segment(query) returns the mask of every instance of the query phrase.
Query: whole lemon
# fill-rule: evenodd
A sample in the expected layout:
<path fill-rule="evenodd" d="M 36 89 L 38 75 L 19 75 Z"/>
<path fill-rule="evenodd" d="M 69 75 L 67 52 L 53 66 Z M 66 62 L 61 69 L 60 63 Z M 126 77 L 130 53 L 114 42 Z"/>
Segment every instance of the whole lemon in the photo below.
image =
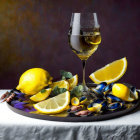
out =
<path fill-rule="evenodd" d="M 112 90 L 112 94 L 117 97 L 125 101 L 129 101 L 130 102 L 134 100 L 134 99 L 130 97 L 130 92 L 129 88 L 125 85 L 120 83 L 117 83 L 113 85 Z"/>
<path fill-rule="evenodd" d="M 53 79 L 47 71 L 41 68 L 33 68 L 31 69 L 30 69 L 24 72 L 21 76 L 19 81 L 19 85 L 15 88 L 18 90 L 19 90 L 24 93 L 28 95 L 33 95 L 37 93 L 42 89 L 52 83 L 52 79 Z"/>

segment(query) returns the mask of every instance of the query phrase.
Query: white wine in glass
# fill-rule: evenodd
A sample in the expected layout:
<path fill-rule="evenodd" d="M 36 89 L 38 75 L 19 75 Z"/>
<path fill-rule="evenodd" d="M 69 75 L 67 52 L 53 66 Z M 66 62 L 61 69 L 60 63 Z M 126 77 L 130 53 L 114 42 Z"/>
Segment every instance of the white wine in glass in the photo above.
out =
<path fill-rule="evenodd" d="M 68 35 L 70 47 L 75 54 L 82 60 L 83 64 L 83 83 L 84 91 L 87 92 L 88 90 L 87 85 L 86 87 L 85 76 L 85 70 L 86 60 L 96 51 L 98 47 L 101 42 L 100 27 L 98 23 L 97 16 L 97 14 L 95 13 L 73 13 L 72 15 L 69 32 Z"/>

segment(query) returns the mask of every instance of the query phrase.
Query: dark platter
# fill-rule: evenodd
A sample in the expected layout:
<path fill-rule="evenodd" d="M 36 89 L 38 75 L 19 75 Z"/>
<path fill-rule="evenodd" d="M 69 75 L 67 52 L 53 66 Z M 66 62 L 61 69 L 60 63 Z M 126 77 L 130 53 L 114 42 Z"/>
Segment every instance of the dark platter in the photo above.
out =
<path fill-rule="evenodd" d="M 28 112 L 15 108 L 9 103 L 7 103 L 8 107 L 13 111 L 21 115 L 33 118 L 45 120 L 55 121 L 68 122 L 85 122 L 100 121 L 107 120 L 119 117 L 132 113 L 137 110 L 140 105 L 140 99 L 139 99 L 135 101 L 134 101 L 132 106 L 129 108 L 128 108 L 114 112 L 109 112 L 95 116 L 79 117 L 72 116 L 74 117 L 70 116 L 53 116 L 37 113 L 32 113 Z M 90 85 L 91 84 L 87 85 L 90 86 Z"/>

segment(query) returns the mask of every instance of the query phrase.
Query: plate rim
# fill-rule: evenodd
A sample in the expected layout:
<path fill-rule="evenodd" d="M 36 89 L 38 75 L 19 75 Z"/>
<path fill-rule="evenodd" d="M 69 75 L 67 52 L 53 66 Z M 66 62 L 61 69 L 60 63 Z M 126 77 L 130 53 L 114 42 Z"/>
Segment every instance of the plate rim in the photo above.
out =
<path fill-rule="evenodd" d="M 105 114 L 97 116 L 80 117 L 59 117 L 46 115 L 38 114 L 29 113 L 19 109 L 15 108 L 9 103 L 6 102 L 9 109 L 16 113 L 21 115 L 23 116 L 27 116 L 27 117 L 39 119 L 44 120 L 56 121 L 63 122 L 89 122 L 100 121 L 112 119 L 120 117 L 126 115 L 130 113 L 134 113 L 134 112 L 140 105 L 140 99 L 138 99 L 136 104 L 132 107 L 131 108 L 119 111 L 110 113 L 111 114 Z"/>
<path fill-rule="evenodd" d="M 140 105 L 140 97 L 137 101 L 136 99 L 136 104 L 130 108 L 124 109 L 126 110 L 121 110 L 116 112 L 108 113 L 110 114 L 105 114 L 97 116 L 80 117 L 66 117 L 52 116 L 41 114 L 35 114 L 27 112 L 24 111 L 13 107 L 10 103 L 6 102 L 7 105 L 9 109 L 18 114 L 32 118 L 44 120 L 54 121 L 65 122 L 90 122 L 101 121 L 108 120 L 116 118 L 127 115 L 127 114 L 134 113 L 138 108 Z M 92 86 L 94 86 L 97 84 L 93 83 L 92 84 Z M 91 84 L 92 83 L 87 83 L 87 84 Z M 139 94 L 140 94 L 140 93 L 138 90 Z"/>

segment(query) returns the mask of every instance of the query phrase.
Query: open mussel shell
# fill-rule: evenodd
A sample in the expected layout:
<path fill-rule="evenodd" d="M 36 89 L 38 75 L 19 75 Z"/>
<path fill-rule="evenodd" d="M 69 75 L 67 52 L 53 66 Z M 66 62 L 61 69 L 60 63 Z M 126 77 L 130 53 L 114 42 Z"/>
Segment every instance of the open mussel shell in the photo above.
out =
<path fill-rule="evenodd" d="M 107 108 L 109 111 L 115 111 L 120 109 L 123 108 L 124 102 L 116 102 L 109 104 Z"/>
<path fill-rule="evenodd" d="M 106 82 L 103 82 L 99 84 L 95 87 L 97 88 L 91 88 L 91 90 L 97 97 L 102 98 L 104 97 L 103 90 L 107 84 Z"/>
<path fill-rule="evenodd" d="M 92 112 L 98 112 L 102 111 L 106 109 L 107 103 L 106 101 L 101 99 L 98 99 L 88 105 L 87 109 Z"/>
<path fill-rule="evenodd" d="M 134 99 L 135 100 L 137 100 L 139 95 L 138 96 L 138 92 L 135 86 L 132 85 L 127 83 L 122 83 L 125 85 L 130 89 L 130 97 Z"/>
<path fill-rule="evenodd" d="M 106 97 L 107 101 L 111 103 L 112 102 L 121 102 L 123 101 L 119 98 L 111 94 L 106 94 Z"/>
<path fill-rule="evenodd" d="M 133 97 L 136 101 L 138 98 L 138 93 L 136 89 L 136 87 L 132 86 L 130 89 L 130 93 Z"/>
<path fill-rule="evenodd" d="M 82 96 L 79 100 L 80 104 L 85 104 L 87 100 L 87 97 L 86 96 Z"/>
<path fill-rule="evenodd" d="M 98 86 L 97 84 L 96 90 L 98 90 L 98 91 L 102 92 L 105 87 L 106 87 L 107 83 L 105 82 L 100 83 Z"/>
<path fill-rule="evenodd" d="M 87 108 L 89 111 L 94 112 L 100 112 L 102 107 L 102 105 L 97 103 L 90 103 Z"/>
<path fill-rule="evenodd" d="M 103 92 L 105 94 L 110 93 L 108 92 L 112 91 L 112 88 L 114 83 L 112 83 L 104 87 Z"/>

